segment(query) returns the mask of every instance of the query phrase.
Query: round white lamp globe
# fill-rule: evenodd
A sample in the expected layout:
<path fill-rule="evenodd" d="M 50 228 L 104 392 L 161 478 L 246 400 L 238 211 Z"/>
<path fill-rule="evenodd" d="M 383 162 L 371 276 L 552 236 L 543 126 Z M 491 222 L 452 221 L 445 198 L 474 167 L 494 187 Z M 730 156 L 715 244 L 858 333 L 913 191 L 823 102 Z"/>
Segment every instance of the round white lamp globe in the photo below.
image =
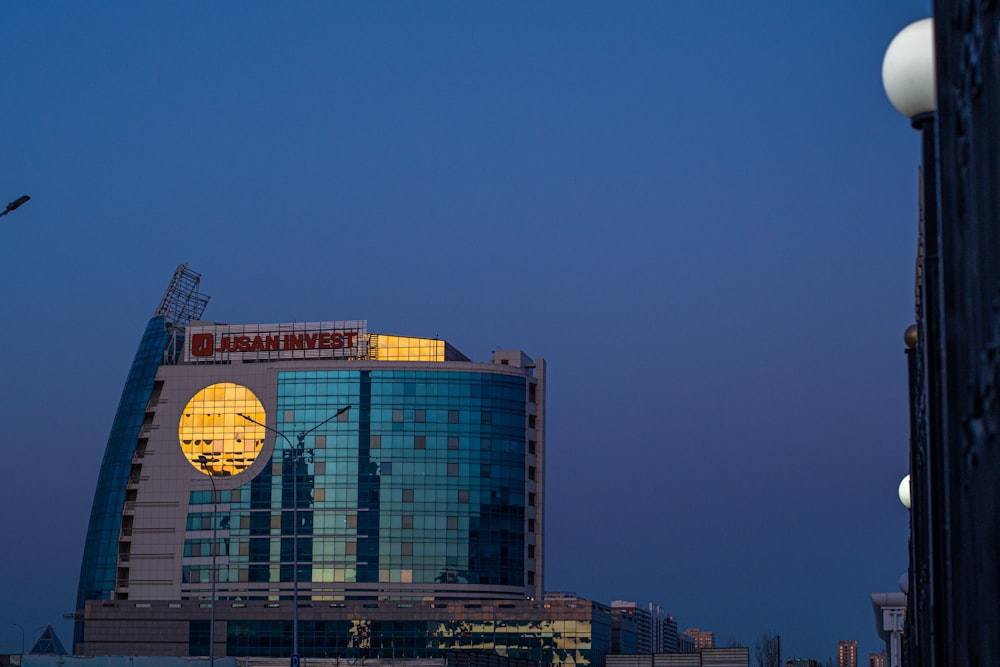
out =
<path fill-rule="evenodd" d="M 911 498 L 910 475 L 906 475 L 902 480 L 898 488 L 898 495 L 901 502 L 907 509 L 911 509 Z"/>
<path fill-rule="evenodd" d="M 882 69 L 883 84 L 889 100 L 900 113 L 911 119 L 918 115 L 935 111 L 936 105 L 933 20 L 928 18 L 910 24 L 897 34 L 888 47 L 884 57 Z"/>

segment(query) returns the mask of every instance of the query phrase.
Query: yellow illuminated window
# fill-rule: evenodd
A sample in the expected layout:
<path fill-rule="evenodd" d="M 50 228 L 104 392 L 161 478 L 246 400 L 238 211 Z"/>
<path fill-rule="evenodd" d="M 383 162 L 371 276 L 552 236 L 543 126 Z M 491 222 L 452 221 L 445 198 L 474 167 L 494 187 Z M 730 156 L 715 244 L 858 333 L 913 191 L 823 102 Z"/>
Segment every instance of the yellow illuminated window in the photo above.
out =
<path fill-rule="evenodd" d="M 265 424 L 265 414 L 262 404 L 248 388 L 231 383 L 218 383 L 202 389 L 189 400 L 181 416 L 178 429 L 180 443 L 186 459 L 201 472 L 215 476 L 229 476 L 241 473 L 253 463 L 261 449 L 265 433 L 265 427 L 249 422 L 238 415 L 243 414 L 261 424 Z"/>
<path fill-rule="evenodd" d="M 379 334 L 372 334 L 375 344 L 370 348 L 375 359 L 385 361 L 444 361 L 445 345 L 443 340 L 417 338 Z"/>

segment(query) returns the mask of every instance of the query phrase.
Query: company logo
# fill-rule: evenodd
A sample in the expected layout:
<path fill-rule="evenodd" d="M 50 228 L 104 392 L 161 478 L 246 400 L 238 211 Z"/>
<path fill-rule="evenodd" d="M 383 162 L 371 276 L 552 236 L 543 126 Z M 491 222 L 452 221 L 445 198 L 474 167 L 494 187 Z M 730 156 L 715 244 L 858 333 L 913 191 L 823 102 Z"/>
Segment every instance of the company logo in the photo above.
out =
<path fill-rule="evenodd" d="M 213 355 L 214 341 L 214 335 L 211 333 L 196 333 L 192 335 L 191 350 L 192 356 L 197 357 L 205 357 Z"/>
<path fill-rule="evenodd" d="M 303 350 L 350 350 L 356 348 L 361 335 L 356 331 L 343 330 L 305 333 L 241 335 L 220 335 L 217 339 L 214 333 L 191 333 L 191 356 L 200 358 L 209 357 L 219 353 L 288 351 Z"/>

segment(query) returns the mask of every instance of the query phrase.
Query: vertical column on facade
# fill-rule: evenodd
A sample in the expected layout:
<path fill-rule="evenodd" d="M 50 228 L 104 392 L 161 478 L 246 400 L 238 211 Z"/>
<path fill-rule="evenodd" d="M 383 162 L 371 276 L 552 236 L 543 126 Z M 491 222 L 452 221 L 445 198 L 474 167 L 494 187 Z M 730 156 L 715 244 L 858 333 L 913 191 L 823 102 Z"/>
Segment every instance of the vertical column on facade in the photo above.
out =
<path fill-rule="evenodd" d="M 529 465 L 534 468 L 534 479 L 529 481 L 530 493 L 534 494 L 534 502 L 529 511 L 534 517 L 534 531 L 529 536 L 529 543 L 534 542 L 534 558 L 529 561 L 529 571 L 534 573 L 533 587 L 534 591 L 533 597 L 539 599 L 543 598 L 544 552 L 544 541 L 545 441 L 545 359 L 537 359 L 534 364 L 534 382 L 529 381 L 529 444 L 534 442 L 534 455 L 529 451 Z"/>

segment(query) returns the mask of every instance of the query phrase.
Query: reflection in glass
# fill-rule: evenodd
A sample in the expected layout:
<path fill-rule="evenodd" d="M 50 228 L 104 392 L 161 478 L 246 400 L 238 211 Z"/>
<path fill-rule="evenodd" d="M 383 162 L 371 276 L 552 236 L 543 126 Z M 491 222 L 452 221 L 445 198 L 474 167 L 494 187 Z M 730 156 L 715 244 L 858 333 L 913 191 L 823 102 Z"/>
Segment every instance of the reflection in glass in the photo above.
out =
<path fill-rule="evenodd" d="M 238 415 L 243 413 L 263 424 L 265 419 L 263 406 L 254 394 L 248 388 L 232 383 L 217 383 L 204 388 L 191 398 L 182 413 L 178 429 L 180 443 L 186 459 L 198 470 L 214 476 L 228 476 L 240 474 L 253 463 L 262 448 L 265 431 L 263 427 L 248 422 Z M 205 457 L 206 462 L 202 463 L 199 457 Z"/>

